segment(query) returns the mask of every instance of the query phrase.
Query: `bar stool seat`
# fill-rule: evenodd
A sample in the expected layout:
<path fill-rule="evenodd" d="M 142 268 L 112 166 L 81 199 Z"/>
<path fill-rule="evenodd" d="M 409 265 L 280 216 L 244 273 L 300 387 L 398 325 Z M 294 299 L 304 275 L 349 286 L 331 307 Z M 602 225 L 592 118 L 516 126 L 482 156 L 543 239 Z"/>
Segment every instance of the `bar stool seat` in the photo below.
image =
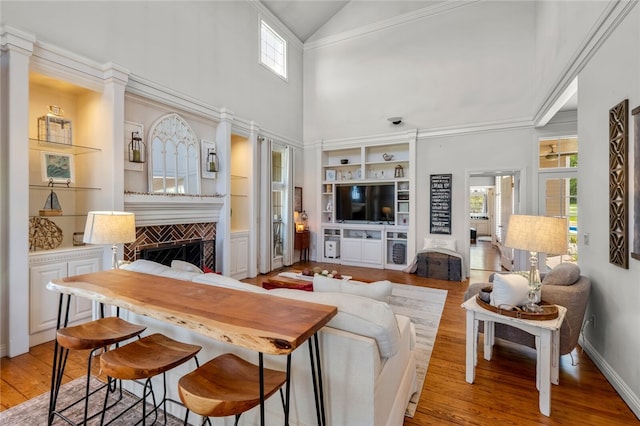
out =
<path fill-rule="evenodd" d="M 58 329 L 56 337 L 59 344 L 68 349 L 79 350 L 101 348 L 115 344 L 139 335 L 147 328 L 140 325 L 130 323 L 118 317 L 106 317 L 75 326 Z"/>
<path fill-rule="evenodd" d="M 214 358 L 179 380 L 178 387 L 180 399 L 189 410 L 206 417 L 219 417 L 236 415 L 236 423 L 240 414 L 260 404 L 259 367 L 231 353 L 227 353 Z M 282 387 L 286 380 L 286 372 L 272 370 L 264 368 L 264 399 L 266 399 Z"/>
<path fill-rule="evenodd" d="M 143 410 L 143 416 L 142 423 L 145 424 L 146 418 L 146 396 L 153 393 L 151 385 L 151 378 L 174 368 L 195 357 L 197 353 L 201 350 L 201 346 L 179 342 L 161 334 L 157 333 L 142 338 L 119 348 L 108 352 L 101 356 L 100 363 L 102 372 L 112 379 L 129 380 L 146 379 L 144 385 L 143 396 L 132 405 L 142 402 Z M 154 396 L 154 412 L 162 405 L 165 409 L 166 416 L 166 377 L 164 377 L 164 387 L 163 398 L 156 405 Z M 127 411 L 130 407 L 123 410 L 121 414 Z M 105 406 L 108 401 L 105 397 Z M 101 424 L 105 423 L 103 417 Z M 119 417 L 115 417 L 112 421 Z"/>
<path fill-rule="evenodd" d="M 140 335 L 147 327 L 130 323 L 118 317 L 106 317 L 78 325 L 58 329 L 56 333 L 56 353 L 60 352 L 56 359 L 52 380 L 54 384 L 51 395 L 48 420 L 51 425 L 54 416 L 59 416 L 69 423 L 74 423 L 63 415 L 64 411 L 84 400 L 84 416 L 81 424 L 86 424 L 88 419 L 100 413 L 97 413 L 90 417 L 88 413 L 89 397 L 106 386 L 102 386 L 90 392 L 90 382 L 93 357 L 97 351 L 103 349 L 107 350 L 111 346 Z M 69 350 L 91 350 L 88 357 L 85 395 L 62 409 L 56 409 L 56 404 Z"/>

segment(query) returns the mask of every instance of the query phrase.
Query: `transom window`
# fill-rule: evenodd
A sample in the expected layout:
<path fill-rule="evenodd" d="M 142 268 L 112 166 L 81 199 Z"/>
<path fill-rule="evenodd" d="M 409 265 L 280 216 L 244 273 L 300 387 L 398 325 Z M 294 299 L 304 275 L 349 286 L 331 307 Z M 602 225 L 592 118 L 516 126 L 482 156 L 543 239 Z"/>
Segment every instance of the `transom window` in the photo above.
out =
<path fill-rule="evenodd" d="M 270 69 L 282 78 L 287 79 L 287 74 L 286 60 L 287 52 L 287 44 L 285 40 L 265 22 L 261 20 L 261 55 L 260 59 L 261 63 Z"/>

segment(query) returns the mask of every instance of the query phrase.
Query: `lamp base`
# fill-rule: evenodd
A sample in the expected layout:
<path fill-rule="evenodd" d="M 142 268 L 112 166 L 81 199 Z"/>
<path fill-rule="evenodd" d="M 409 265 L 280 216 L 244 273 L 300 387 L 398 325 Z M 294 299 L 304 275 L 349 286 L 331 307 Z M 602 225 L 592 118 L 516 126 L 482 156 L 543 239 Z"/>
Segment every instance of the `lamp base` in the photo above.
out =
<path fill-rule="evenodd" d="M 523 306 L 523 310 L 526 312 L 535 313 L 542 313 L 543 311 L 543 309 L 538 305 L 534 303 L 529 303 Z"/>

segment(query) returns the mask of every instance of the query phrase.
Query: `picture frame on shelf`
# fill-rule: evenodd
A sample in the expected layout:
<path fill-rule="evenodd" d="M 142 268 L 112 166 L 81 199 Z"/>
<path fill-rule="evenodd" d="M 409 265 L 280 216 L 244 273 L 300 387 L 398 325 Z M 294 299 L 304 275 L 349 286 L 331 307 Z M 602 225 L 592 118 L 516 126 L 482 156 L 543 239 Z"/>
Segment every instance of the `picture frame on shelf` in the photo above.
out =
<path fill-rule="evenodd" d="M 218 170 L 214 171 L 210 171 L 209 159 L 209 155 L 212 151 L 215 156 L 215 169 L 219 168 L 217 156 L 216 142 L 203 139 L 201 141 L 201 173 L 203 179 L 216 179 L 217 177 Z"/>
<path fill-rule="evenodd" d="M 144 125 L 140 123 L 125 121 L 124 130 L 124 169 L 132 171 L 144 171 L 144 162 L 134 162 L 130 161 L 129 152 L 129 143 L 132 137 L 132 133 L 137 132 L 140 137 L 144 142 Z"/>
<path fill-rule="evenodd" d="M 332 169 L 329 169 L 325 171 L 325 180 L 328 181 L 335 181 L 336 179 L 336 170 Z"/>
<path fill-rule="evenodd" d="M 45 182 L 62 183 L 66 184 L 75 182 L 75 175 L 74 158 L 72 154 L 52 152 L 47 152 L 43 151 L 41 154 L 41 161 L 42 179 Z"/>

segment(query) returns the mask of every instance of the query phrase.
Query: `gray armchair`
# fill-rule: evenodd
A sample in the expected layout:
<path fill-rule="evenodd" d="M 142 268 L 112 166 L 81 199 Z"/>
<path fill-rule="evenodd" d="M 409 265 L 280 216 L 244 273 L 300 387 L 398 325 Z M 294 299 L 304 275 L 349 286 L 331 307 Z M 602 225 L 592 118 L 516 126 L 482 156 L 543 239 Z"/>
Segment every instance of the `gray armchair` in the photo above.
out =
<path fill-rule="evenodd" d="M 574 269 L 572 274 L 565 274 L 569 264 L 564 263 L 559 265 L 547 274 L 541 274 L 543 283 L 541 291 L 541 299 L 546 302 L 563 306 L 567 308 L 567 313 L 560 331 L 560 356 L 570 353 L 577 345 L 584 319 L 585 313 L 589 298 L 591 284 L 589 278 L 581 275 L 577 266 L 573 265 L 577 270 L 577 274 Z M 512 342 L 535 348 L 535 340 L 534 336 L 522 330 L 503 324 L 495 324 L 495 336 Z M 481 289 L 489 285 L 488 283 L 475 283 L 470 285 L 464 296 L 464 300 L 475 297 Z M 483 326 L 481 322 L 479 331 L 483 331 Z M 488 281 L 493 282 L 493 274 Z M 576 279 L 571 283 L 566 281 Z"/>

